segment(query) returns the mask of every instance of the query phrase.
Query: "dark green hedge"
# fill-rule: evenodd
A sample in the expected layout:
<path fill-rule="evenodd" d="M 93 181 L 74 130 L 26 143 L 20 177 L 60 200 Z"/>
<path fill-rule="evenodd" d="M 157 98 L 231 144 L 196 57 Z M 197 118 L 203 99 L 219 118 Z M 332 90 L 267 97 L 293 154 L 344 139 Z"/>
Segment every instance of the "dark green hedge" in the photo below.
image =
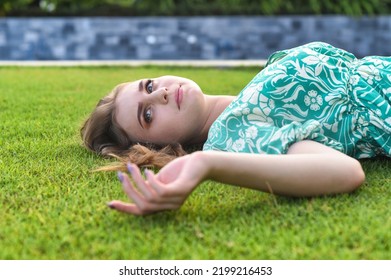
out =
<path fill-rule="evenodd" d="M 355 16 L 389 14 L 391 13 L 391 0 L 0 0 L 0 16 L 182 16 L 205 15 L 284 15 L 299 14 L 303 15 L 312 14 L 342 14 Z"/>

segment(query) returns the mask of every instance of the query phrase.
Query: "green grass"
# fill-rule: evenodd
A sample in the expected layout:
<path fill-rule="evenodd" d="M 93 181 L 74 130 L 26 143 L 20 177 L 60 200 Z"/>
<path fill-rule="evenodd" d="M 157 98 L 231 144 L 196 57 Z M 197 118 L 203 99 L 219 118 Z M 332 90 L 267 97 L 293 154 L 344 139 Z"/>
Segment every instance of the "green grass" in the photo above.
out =
<path fill-rule="evenodd" d="M 109 162 L 85 150 L 81 145 L 79 130 L 81 123 L 102 96 L 106 94 L 115 84 L 123 81 L 166 74 L 181 75 L 196 80 L 206 93 L 221 94 L 237 94 L 256 72 L 255 68 L 231 69 L 146 67 L 136 68 L 114 67 L 58 68 L 30 68 L 2 67 L 0 74 L 0 259 L 391 259 L 391 160 L 381 159 L 362 161 L 367 175 L 367 182 L 354 194 L 310 199 L 291 199 L 211 182 L 204 183 L 194 192 L 180 210 L 146 217 L 136 217 L 118 213 L 107 208 L 106 202 L 115 199 L 126 199 L 114 172 L 106 173 L 94 173 L 90 171 Z"/>

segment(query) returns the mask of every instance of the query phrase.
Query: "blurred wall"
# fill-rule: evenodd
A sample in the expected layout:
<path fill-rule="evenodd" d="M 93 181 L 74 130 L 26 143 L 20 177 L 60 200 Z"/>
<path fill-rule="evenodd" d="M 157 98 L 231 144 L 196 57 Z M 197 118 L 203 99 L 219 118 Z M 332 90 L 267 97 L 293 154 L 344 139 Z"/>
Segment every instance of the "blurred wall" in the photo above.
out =
<path fill-rule="evenodd" d="M 156 59 L 266 59 L 273 51 L 292 47 L 312 41 L 324 41 L 354 53 L 358 57 L 375 54 L 380 55 L 391 55 L 391 17 L 371 17 L 353 18 L 342 16 L 294 16 L 272 17 L 240 17 L 155 17 L 111 18 L 0 18 L 0 60 L 77 60 Z"/>

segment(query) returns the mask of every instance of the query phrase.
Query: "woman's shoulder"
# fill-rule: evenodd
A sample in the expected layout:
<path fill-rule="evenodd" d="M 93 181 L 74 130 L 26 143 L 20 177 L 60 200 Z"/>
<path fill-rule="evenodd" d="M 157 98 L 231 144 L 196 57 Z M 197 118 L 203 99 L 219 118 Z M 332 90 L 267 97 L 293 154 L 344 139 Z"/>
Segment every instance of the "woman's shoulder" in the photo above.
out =
<path fill-rule="evenodd" d="M 334 46 L 328 43 L 319 41 L 316 41 L 301 45 L 293 48 L 277 51 L 270 56 L 267 61 L 266 66 L 268 66 L 286 57 L 291 58 L 301 56 L 316 55 L 314 56 L 320 55 L 324 55 L 334 57 L 340 59 L 352 61 L 357 58 L 353 54 L 343 49 Z"/>

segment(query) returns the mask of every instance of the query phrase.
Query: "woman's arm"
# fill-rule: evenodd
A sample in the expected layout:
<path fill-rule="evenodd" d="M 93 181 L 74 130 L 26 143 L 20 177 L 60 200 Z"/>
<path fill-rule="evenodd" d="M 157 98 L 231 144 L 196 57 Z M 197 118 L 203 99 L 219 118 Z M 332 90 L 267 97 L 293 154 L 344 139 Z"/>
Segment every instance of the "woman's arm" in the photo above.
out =
<path fill-rule="evenodd" d="M 200 156 L 206 158 L 205 162 L 209 167 L 208 179 L 214 180 L 228 184 L 237 185 L 281 195 L 296 196 L 314 196 L 350 192 L 359 187 L 366 178 L 359 162 L 348 156 L 333 149 L 313 141 L 301 141 L 291 146 L 287 155 L 276 155 L 238 154 L 210 152 Z"/>
<path fill-rule="evenodd" d="M 110 201 L 109 206 L 120 211 L 138 215 L 148 214 L 164 210 L 179 208 L 198 184 L 209 179 L 228 184 L 240 186 L 281 195 L 298 196 L 314 196 L 350 192 L 356 189 L 363 183 L 365 176 L 359 162 L 352 158 L 321 144 L 311 141 L 301 141 L 291 146 L 287 155 L 266 155 L 222 152 L 198 152 L 177 159 L 167 165 L 156 175 L 146 171 L 146 180 L 143 179 L 139 170 L 135 165 L 129 165 L 130 172 L 133 178 L 134 184 L 126 174 L 119 174 L 124 190 L 134 203 L 130 204 L 119 201 Z"/>

